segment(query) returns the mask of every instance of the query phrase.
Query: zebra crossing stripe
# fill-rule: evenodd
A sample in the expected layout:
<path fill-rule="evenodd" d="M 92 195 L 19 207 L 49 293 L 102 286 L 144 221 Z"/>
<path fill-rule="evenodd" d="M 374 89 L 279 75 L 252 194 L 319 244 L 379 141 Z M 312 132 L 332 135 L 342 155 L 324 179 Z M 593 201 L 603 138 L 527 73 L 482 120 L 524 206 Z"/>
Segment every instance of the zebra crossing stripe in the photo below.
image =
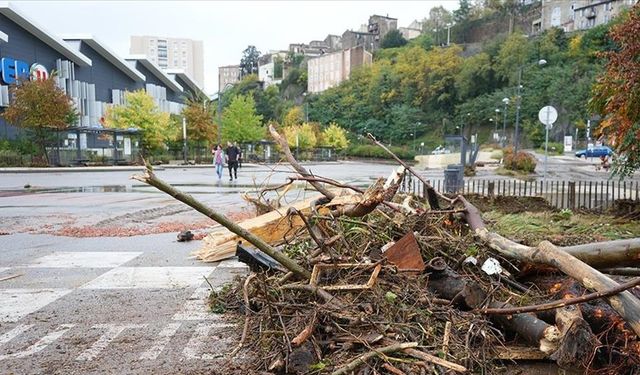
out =
<path fill-rule="evenodd" d="M 39 352 L 46 348 L 50 344 L 58 339 L 66 333 L 70 329 L 76 325 L 74 324 L 61 324 L 57 330 L 48 334 L 26 349 L 22 351 L 4 355 L 0 355 L 0 361 L 11 358 L 21 358 L 29 356 Z"/>
<path fill-rule="evenodd" d="M 94 325 L 93 328 L 103 328 L 107 330 L 94 344 L 79 355 L 76 359 L 78 361 L 90 361 L 97 357 L 118 335 L 127 329 L 145 328 L 147 324 L 137 325 L 133 325 L 100 324 L 98 325 Z"/>
<path fill-rule="evenodd" d="M 153 347 L 146 351 L 140 356 L 140 360 L 155 360 L 164 349 L 171 339 L 175 334 L 181 325 L 181 323 L 169 323 L 158 334 L 159 338 L 153 346 Z"/>

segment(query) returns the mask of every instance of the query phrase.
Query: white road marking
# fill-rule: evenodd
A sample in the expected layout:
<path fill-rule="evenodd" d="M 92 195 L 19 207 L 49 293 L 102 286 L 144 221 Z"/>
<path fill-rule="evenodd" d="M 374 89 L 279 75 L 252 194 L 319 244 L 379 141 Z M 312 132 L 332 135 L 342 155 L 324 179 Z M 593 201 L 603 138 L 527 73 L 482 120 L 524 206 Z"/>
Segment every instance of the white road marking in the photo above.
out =
<path fill-rule="evenodd" d="M 239 261 L 235 259 L 228 259 L 220 262 L 217 267 L 222 268 L 228 269 L 229 272 L 237 274 L 248 274 L 249 272 L 249 266 L 246 264 Z"/>
<path fill-rule="evenodd" d="M 38 258 L 26 266 L 28 267 L 47 268 L 112 268 L 120 266 L 132 260 L 142 254 L 142 252 L 55 252 L 55 253 Z"/>
<path fill-rule="evenodd" d="M 158 334 L 159 338 L 152 348 L 146 351 L 140 356 L 139 360 L 155 360 L 164 349 L 171 339 L 175 334 L 181 325 L 181 323 L 169 323 Z"/>
<path fill-rule="evenodd" d="M 15 322 L 25 316 L 42 308 L 61 297 L 71 292 L 71 289 L 6 289 L 0 291 L 0 322 Z"/>
<path fill-rule="evenodd" d="M 7 267 L 0 267 L 0 273 L 4 272 L 5 271 L 11 269 Z"/>
<path fill-rule="evenodd" d="M 209 276 L 216 267 L 119 267 L 107 272 L 82 286 L 81 289 L 120 289 L 143 288 L 157 289 L 158 288 L 176 288 L 195 287 L 204 282 L 204 277 Z"/>
<path fill-rule="evenodd" d="M 211 312 L 208 306 L 207 300 L 211 290 L 208 288 L 201 287 L 196 289 L 194 293 L 185 302 L 181 310 L 172 317 L 172 320 L 184 321 L 183 320 L 189 321 L 192 320 L 215 320 L 220 319 L 220 316 Z"/>
<path fill-rule="evenodd" d="M 1 346 L 7 343 L 16 337 L 33 327 L 33 325 L 25 325 L 19 324 L 21 325 L 18 325 L 8 332 L 4 333 L 5 334 L 0 335 L 0 346 Z"/>
<path fill-rule="evenodd" d="M 13 358 L 21 358 L 29 356 L 39 352 L 46 348 L 50 344 L 55 341 L 63 335 L 70 329 L 76 325 L 72 324 L 61 324 L 58 330 L 48 334 L 32 345 L 26 349 L 22 351 L 4 355 L 0 355 L 0 361 Z"/>
<path fill-rule="evenodd" d="M 147 324 L 137 325 L 132 324 L 128 325 L 104 324 L 94 325 L 93 328 L 105 328 L 106 332 L 89 348 L 80 354 L 76 359 L 78 361 L 90 361 L 97 357 L 120 333 L 127 329 L 145 328 Z"/>
<path fill-rule="evenodd" d="M 205 343 L 212 341 L 209 335 L 209 331 L 213 328 L 226 328 L 233 327 L 233 324 L 211 323 L 202 323 L 197 325 L 194 333 L 185 347 L 182 354 L 188 359 L 212 360 L 221 356 L 221 354 L 215 355 L 209 353 L 197 354 L 201 352 Z"/>

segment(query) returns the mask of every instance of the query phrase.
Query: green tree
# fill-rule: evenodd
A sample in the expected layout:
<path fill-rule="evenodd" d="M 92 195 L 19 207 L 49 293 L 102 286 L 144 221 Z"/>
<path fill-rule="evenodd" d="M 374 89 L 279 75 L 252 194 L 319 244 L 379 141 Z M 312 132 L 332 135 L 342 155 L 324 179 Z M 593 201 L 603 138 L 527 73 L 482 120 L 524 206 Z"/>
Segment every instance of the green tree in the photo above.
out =
<path fill-rule="evenodd" d="M 512 85 L 517 83 L 518 69 L 528 61 L 530 51 L 530 47 L 526 38 L 523 34 L 515 33 L 510 35 L 502 45 L 499 52 L 497 59 L 496 71 L 501 78 Z"/>
<path fill-rule="evenodd" d="M 133 128 L 142 130 L 142 138 L 144 148 L 149 151 L 156 151 L 162 148 L 165 142 L 170 136 L 172 132 L 170 117 L 168 113 L 161 112 L 155 103 L 152 97 L 143 90 L 137 90 L 137 91 L 125 93 L 125 104 L 110 107 L 107 111 L 105 118 L 106 124 L 109 127 L 122 129 Z"/>
<path fill-rule="evenodd" d="M 249 45 L 242 53 L 242 57 L 240 62 L 241 74 L 243 76 L 258 73 L 258 61 L 261 54 L 259 50 L 253 45 Z"/>
<path fill-rule="evenodd" d="M 459 0 L 459 8 L 454 11 L 453 14 L 455 21 L 459 23 L 462 22 L 467 21 L 470 15 L 472 9 L 472 5 L 470 0 Z"/>
<path fill-rule="evenodd" d="M 335 148 L 337 150 L 342 150 L 348 148 L 349 142 L 346 135 L 346 131 L 333 121 L 328 127 L 323 130 L 322 135 L 322 145 Z"/>
<path fill-rule="evenodd" d="M 52 130 L 57 131 L 67 128 L 77 120 L 77 113 L 70 98 L 56 84 L 53 76 L 43 80 L 21 80 L 16 84 L 10 86 L 10 96 L 12 100 L 9 105 L 2 114 L 6 121 L 17 126 L 28 130 L 28 134 L 38 146 L 48 165 L 49 161 L 46 146 Z"/>
<path fill-rule="evenodd" d="M 380 48 L 394 48 L 403 46 L 407 44 L 407 40 L 403 37 L 399 30 L 395 29 L 388 32 L 383 38 L 380 44 Z"/>
<path fill-rule="evenodd" d="M 256 113 L 254 98 L 248 95 L 237 95 L 232 98 L 230 103 L 222 114 L 222 137 L 224 141 L 241 142 L 254 142 L 263 138 L 266 130 L 261 126 L 262 122 L 262 116 Z"/>

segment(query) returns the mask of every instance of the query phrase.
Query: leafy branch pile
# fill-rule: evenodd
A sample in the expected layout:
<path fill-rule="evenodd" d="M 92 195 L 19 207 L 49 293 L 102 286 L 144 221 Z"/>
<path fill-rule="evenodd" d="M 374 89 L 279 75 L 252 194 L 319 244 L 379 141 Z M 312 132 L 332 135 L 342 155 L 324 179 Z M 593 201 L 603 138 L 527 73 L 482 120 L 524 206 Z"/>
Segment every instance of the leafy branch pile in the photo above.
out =
<path fill-rule="evenodd" d="M 271 132 L 297 174 L 283 188 L 299 180 L 307 181 L 322 194 L 307 210 L 290 209 L 282 220 L 300 219 L 304 223 L 282 234 L 280 249 L 158 179 L 149 168 L 144 176 L 134 177 L 170 194 L 211 218 L 259 249 L 251 262 L 255 273 L 213 298 L 216 305 L 244 315 L 243 333 L 238 347 L 229 354 L 247 353 L 253 372 L 359 374 L 380 373 L 405 374 L 460 372 L 498 373 L 513 360 L 553 360 L 560 368 L 599 373 L 632 373 L 640 370 L 640 301 L 636 295 L 640 279 L 616 281 L 600 270 L 635 265 L 640 254 L 640 238 L 560 247 L 543 240 L 536 247 L 522 245 L 487 229 L 477 208 L 462 196 L 450 197 L 436 191 L 400 159 L 395 159 L 403 166 L 386 180 L 380 179 L 365 191 L 308 173 L 293 157 L 284 138 L 272 128 Z M 427 200 L 396 194 L 400 182 L 411 174 L 426 184 Z M 372 136 L 373 143 L 390 152 Z"/>

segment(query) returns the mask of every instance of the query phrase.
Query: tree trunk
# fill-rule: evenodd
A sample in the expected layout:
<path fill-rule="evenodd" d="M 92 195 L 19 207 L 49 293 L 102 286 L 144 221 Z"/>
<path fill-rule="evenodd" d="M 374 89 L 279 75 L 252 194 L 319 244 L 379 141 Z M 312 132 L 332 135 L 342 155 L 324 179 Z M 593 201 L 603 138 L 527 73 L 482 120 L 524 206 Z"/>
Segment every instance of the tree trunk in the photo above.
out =
<path fill-rule="evenodd" d="M 464 197 L 460 196 L 458 198 L 464 205 L 466 212 L 465 216 L 471 228 L 477 236 L 486 242 L 490 247 L 503 255 L 520 261 L 551 265 L 578 281 L 588 289 L 592 289 L 600 292 L 620 286 L 615 281 L 566 252 L 547 241 L 543 241 L 535 248 L 522 245 L 487 230 L 477 208 L 469 203 Z M 627 290 L 617 295 L 606 298 L 609 303 L 623 318 L 631 327 L 636 334 L 640 337 L 640 301 Z"/>

